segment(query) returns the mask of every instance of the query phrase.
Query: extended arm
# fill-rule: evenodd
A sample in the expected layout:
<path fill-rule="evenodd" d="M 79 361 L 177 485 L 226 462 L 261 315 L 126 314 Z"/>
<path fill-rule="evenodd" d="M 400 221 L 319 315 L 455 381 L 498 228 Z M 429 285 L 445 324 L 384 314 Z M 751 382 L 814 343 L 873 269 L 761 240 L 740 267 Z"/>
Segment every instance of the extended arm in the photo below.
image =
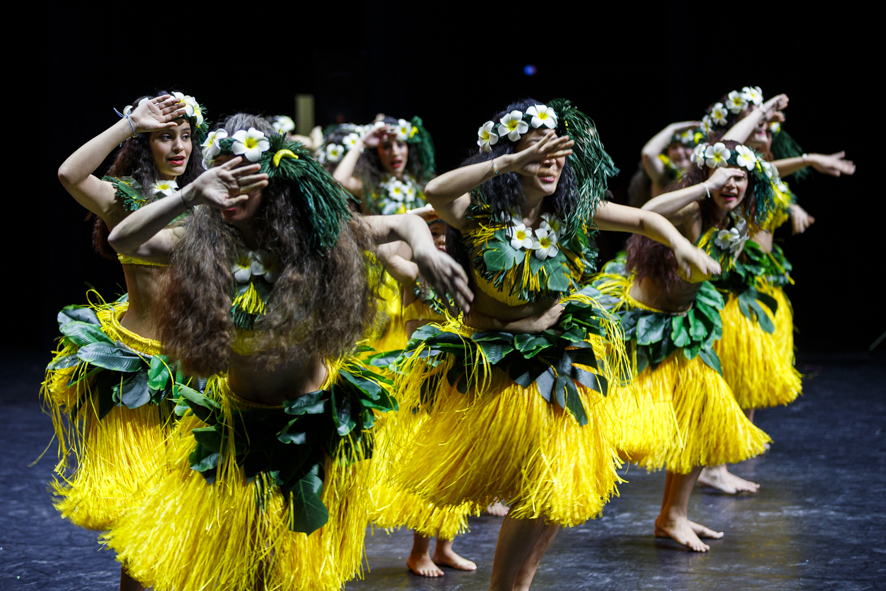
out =
<path fill-rule="evenodd" d="M 679 271 L 686 277 L 692 276 L 694 269 L 707 276 L 719 274 L 721 270 L 719 265 L 710 257 L 698 248 L 692 245 L 675 227 L 659 214 L 652 212 L 606 202 L 599 206 L 594 221 L 601 230 L 629 232 L 641 234 L 665 245 L 672 249 L 677 259 Z"/>
<path fill-rule="evenodd" d="M 780 176 L 784 177 L 794 173 L 808 166 L 812 166 L 816 170 L 824 174 L 837 177 L 844 175 L 852 175 L 855 171 L 855 166 L 853 162 L 845 159 L 845 150 L 831 155 L 825 155 L 816 153 L 806 154 L 801 157 L 796 157 L 778 160 L 773 162 L 778 170 Z"/>
<path fill-rule="evenodd" d="M 174 119 L 184 114 L 184 109 L 177 107 L 179 99 L 165 95 L 157 98 L 145 101 L 132 111 L 128 118 L 121 119 L 105 131 L 88 142 L 68 157 L 58 170 L 58 178 L 67 191 L 84 207 L 104 220 L 112 227 L 127 214 L 116 203 L 114 186 L 109 183 L 100 180 L 92 174 L 115 148 L 133 134 L 175 127 Z"/>
<path fill-rule="evenodd" d="M 644 205 L 642 209 L 660 214 L 669 220 L 673 221 L 679 217 L 687 206 L 709 196 L 710 192 L 718 190 L 724 186 L 730 178 L 740 178 L 745 176 L 745 172 L 739 169 L 727 168 L 719 168 L 705 181 L 695 185 L 660 195 L 652 199 Z"/>

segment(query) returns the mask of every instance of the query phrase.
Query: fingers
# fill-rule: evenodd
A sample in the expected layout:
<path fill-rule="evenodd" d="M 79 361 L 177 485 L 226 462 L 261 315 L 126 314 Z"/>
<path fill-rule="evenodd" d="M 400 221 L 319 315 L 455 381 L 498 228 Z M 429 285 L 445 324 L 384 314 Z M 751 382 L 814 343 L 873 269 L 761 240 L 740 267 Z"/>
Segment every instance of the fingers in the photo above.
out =
<path fill-rule="evenodd" d="M 268 180 L 264 179 L 245 186 L 241 183 L 239 190 L 239 195 L 247 195 L 255 191 L 262 189 L 268 185 Z"/>

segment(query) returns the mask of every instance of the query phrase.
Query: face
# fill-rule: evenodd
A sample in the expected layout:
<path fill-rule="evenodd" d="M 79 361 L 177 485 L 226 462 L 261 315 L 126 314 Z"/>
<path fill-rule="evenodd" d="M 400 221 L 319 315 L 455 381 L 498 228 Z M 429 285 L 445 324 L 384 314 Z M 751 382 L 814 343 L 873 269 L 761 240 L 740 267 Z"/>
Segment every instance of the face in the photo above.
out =
<path fill-rule="evenodd" d="M 692 152 L 692 148 L 680 142 L 676 142 L 669 145 L 667 149 L 667 155 L 676 167 L 684 171 L 688 171 L 692 163 L 690 159 Z"/>
<path fill-rule="evenodd" d="M 529 176 L 521 174 L 519 178 L 525 194 L 527 198 L 552 196 L 556 191 L 560 176 L 565 165 L 566 157 L 561 157 L 554 159 L 547 159 L 537 164 L 535 175 Z M 524 150 L 541 140 L 545 132 L 540 129 L 536 129 L 529 132 L 522 137 L 516 148 L 517 152 Z"/>
<path fill-rule="evenodd" d="M 445 226 L 441 219 L 428 225 L 433 237 L 434 243 L 438 250 L 445 252 L 446 250 L 446 243 Z"/>
<path fill-rule="evenodd" d="M 754 131 L 745 143 L 749 147 L 765 153 L 770 149 L 772 141 L 772 133 L 769 127 L 769 121 L 763 119 L 757 126 Z M 756 107 L 746 110 L 741 114 L 743 118 L 752 112 Z"/>
<path fill-rule="evenodd" d="M 711 196 L 717 207 L 728 212 L 738 208 L 744 199 L 749 183 L 746 173 L 742 178 L 730 178 L 727 182 L 721 189 L 711 191 Z M 739 167 L 729 167 L 737 169 Z"/>
<path fill-rule="evenodd" d="M 185 172 L 192 151 L 191 132 L 190 123 L 185 119 L 181 119 L 178 127 L 151 132 L 149 142 L 154 163 L 161 179 L 168 180 L 173 180 Z"/>
<path fill-rule="evenodd" d="M 384 140 L 380 141 L 377 149 L 381 164 L 385 171 L 393 175 L 398 178 L 402 177 L 405 170 L 408 159 L 408 145 L 404 142 L 399 141 L 388 135 Z"/>
<path fill-rule="evenodd" d="M 262 190 L 258 190 L 249 194 L 247 199 L 242 201 L 232 208 L 220 210 L 224 222 L 235 227 L 241 227 L 248 226 L 261 205 L 262 195 Z M 215 158 L 214 166 L 219 166 L 235 157 L 228 155 L 220 155 Z M 240 166 L 250 165 L 251 163 L 245 159 Z"/>

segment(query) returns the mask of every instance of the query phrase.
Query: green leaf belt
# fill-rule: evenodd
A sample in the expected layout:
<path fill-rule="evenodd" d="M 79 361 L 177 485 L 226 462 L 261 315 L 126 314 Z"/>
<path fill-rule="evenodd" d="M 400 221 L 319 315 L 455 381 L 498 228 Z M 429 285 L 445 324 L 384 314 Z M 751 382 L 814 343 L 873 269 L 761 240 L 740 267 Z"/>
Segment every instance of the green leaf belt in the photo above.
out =
<path fill-rule="evenodd" d="M 190 456 L 191 469 L 201 473 L 210 485 L 214 481 L 232 435 L 237 465 L 243 468 L 246 479 L 251 482 L 262 472 L 270 478 L 258 482 L 273 482 L 288 501 L 290 508 L 290 526 L 292 530 L 309 534 L 324 525 L 328 519 L 328 512 L 321 499 L 326 456 L 346 462 L 350 459 L 346 453 L 340 460 L 335 456 L 342 444 L 348 443 L 363 450 L 360 458 L 371 456 L 372 442 L 364 433 L 375 425 L 375 411 L 385 412 L 397 409 L 397 402 L 385 388 L 392 382 L 364 367 L 351 363 L 338 371 L 338 382 L 328 389 L 316 391 L 285 402 L 282 408 L 234 409 L 227 418 L 221 403 L 212 399 L 212 386 L 207 390 L 208 396 L 181 385 L 182 400 L 207 427 L 193 429 L 195 447 Z"/>
<path fill-rule="evenodd" d="M 504 332 L 475 332 L 467 337 L 433 324 L 425 325 L 414 333 L 401 357 L 401 362 L 411 357 L 423 345 L 417 356 L 433 368 L 452 358 L 452 366 L 446 373 L 446 380 L 462 394 L 476 387 L 472 376 L 476 374 L 474 364 L 481 356 L 489 365 L 505 371 L 512 381 L 525 389 L 535 384 L 543 398 L 550 403 L 555 403 L 572 414 L 581 425 L 586 425 L 588 420 L 575 382 L 605 395 L 607 391 L 607 379 L 580 366 L 586 366 L 601 370 L 589 340 L 590 335 L 604 336 L 604 313 L 589 304 L 568 300 L 564 305 L 564 311 L 556 327 L 537 334 L 515 334 Z M 427 380 L 422 386 L 422 400 L 428 402 L 434 389 L 434 380 Z M 587 287 L 580 292 L 595 298 L 599 295 L 595 289 Z"/>

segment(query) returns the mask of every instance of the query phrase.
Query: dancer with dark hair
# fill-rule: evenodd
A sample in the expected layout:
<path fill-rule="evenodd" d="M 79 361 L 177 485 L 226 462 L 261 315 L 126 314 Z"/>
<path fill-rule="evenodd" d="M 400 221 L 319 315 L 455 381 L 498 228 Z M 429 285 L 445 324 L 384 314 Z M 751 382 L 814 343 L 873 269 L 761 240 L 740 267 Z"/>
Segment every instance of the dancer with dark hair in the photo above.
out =
<path fill-rule="evenodd" d="M 695 137 L 700 122 L 696 120 L 670 124 L 650 139 L 641 150 L 641 163 L 640 168 L 631 179 L 628 190 L 629 206 L 640 207 L 652 198 L 664 192 L 669 185 L 679 181 L 683 174 L 691 168 L 691 154 L 696 142 Z"/>
<path fill-rule="evenodd" d="M 157 589 L 288 587 L 335 589 L 360 572 L 367 508 L 366 489 L 375 412 L 396 408 L 383 377 L 361 363 L 351 352 L 373 324 L 377 306 L 373 286 L 373 242 L 400 239 L 409 244 L 423 275 L 442 293 L 448 293 L 461 307 L 471 307 L 465 274 L 449 257 L 435 249 L 426 224 L 417 216 L 352 216 L 343 190 L 298 144 L 289 142 L 259 117 L 241 114 L 230 117 L 210 139 L 207 156 L 215 165 L 170 201 L 152 204 L 117 227 L 110 237 L 116 248 L 136 256 L 172 256 L 172 268 L 164 289 L 166 307 L 159 323 L 167 353 L 187 372 L 211 377 L 203 394 L 181 387 L 188 409 L 168 441 L 170 469 L 107 534 L 108 543 L 137 578 Z M 201 204 L 182 233 L 163 229 L 166 224 L 197 204 Z"/>
<path fill-rule="evenodd" d="M 107 244 L 108 231 L 146 204 L 168 196 L 179 186 L 185 186 L 200 174 L 200 136 L 204 127 L 203 109 L 192 97 L 178 93 L 137 99 L 113 126 L 77 150 L 59 167 L 58 176 L 66 190 L 95 216 L 94 247 L 105 256 L 121 260 L 128 296 L 108 305 L 99 298 L 89 306 L 67 306 L 58 316 L 63 339 L 52 363 L 48 366 L 43 388 L 44 400 L 51 410 L 61 457 L 53 487 L 58 498 L 55 503 L 61 515 L 80 527 L 104 531 L 115 523 L 134 492 L 152 478 L 161 465 L 154 451 L 162 442 L 172 413 L 171 374 L 158 342 L 157 311 L 162 308 L 159 284 L 165 272 L 165 260 L 149 257 L 136 258 L 117 255 Z M 121 146 L 106 177 L 100 179 L 91 174 L 117 146 Z M 123 569 L 121 573 L 121 589 L 141 589 Z M 77 469 L 71 476 L 66 472 L 69 452 L 77 458 Z"/>
<path fill-rule="evenodd" d="M 761 453 L 769 437 L 746 420 L 722 374 L 720 363 L 713 346 L 722 333 L 720 314 L 724 300 L 707 280 L 710 274 L 696 275 L 681 272 L 678 263 L 667 250 L 640 235 L 629 240 L 626 260 L 620 258 L 607 264 L 593 285 L 607 296 L 607 305 L 620 316 L 636 365 L 637 378 L 624 389 L 638 401 L 637 407 L 644 413 L 663 404 L 672 404 L 677 428 L 670 441 L 650 449 L 633 444 L 629 450 L 632 461 L 650 469 L 668 468 L 661 511 L 655 523 L 656 537 L 669 537 L 695 551 L 704 552 L 710 548 L 700 538 L 720 538 L 723 534 L 688 520 L 688 502 L 697 478 L 704 466 L 740 461 Z M 772 208 L 772 189 L 752 150 L 731 140 L 709 145 L 700 145 L 692 156 L 698 167 L 682 177 L 685 188 L 660 195 L 647 203 L 643 208 L 666 216 L 687 237 L 717 259 L 722 269 L 729 269 L 748 236 L 749 221 L 756 228 Z M 628 405 L 623 411 L 627 421 L 633 408 Z"/>
<path fill-rule="evenodd" d="M 617 171 L 602 146 L 593 122 L 564 99 L 545 104 L 526 99 L 512 104 L 478 130 L 480 152 L 457 169 L 437 177 L 426 185 L 426 197 L 450 228 L 446 247 L 469 273 L 476 292 L 471 313 L 418 329 L 411 340 L 401 379 L 401 420 L 407 420 L 415 407 L 421 430 L 401 429 L 399 480 L 405 487 L 444 507 L 469 502 L 482 506 L 504 497 L 512 504 L 501 530 L 493 570 L 491 589 L 527 589 L 546 550 L 561 526 L 577 525 L 597 515 L 616 487 L 615 450 L 607 435 L 607 410 L 602 403 L 607 382 L 618 381 L 625 361 L 617 322 L 598 305 L 594 289 L 582 288 L 593 270 L 596 254 L 592 239 L 596 229 L 642 232 L 669 246 L 685 268 L 711 272 L 717 265 L 687 241 L 661 216 L 605 202 L 606 181 Z"/>

